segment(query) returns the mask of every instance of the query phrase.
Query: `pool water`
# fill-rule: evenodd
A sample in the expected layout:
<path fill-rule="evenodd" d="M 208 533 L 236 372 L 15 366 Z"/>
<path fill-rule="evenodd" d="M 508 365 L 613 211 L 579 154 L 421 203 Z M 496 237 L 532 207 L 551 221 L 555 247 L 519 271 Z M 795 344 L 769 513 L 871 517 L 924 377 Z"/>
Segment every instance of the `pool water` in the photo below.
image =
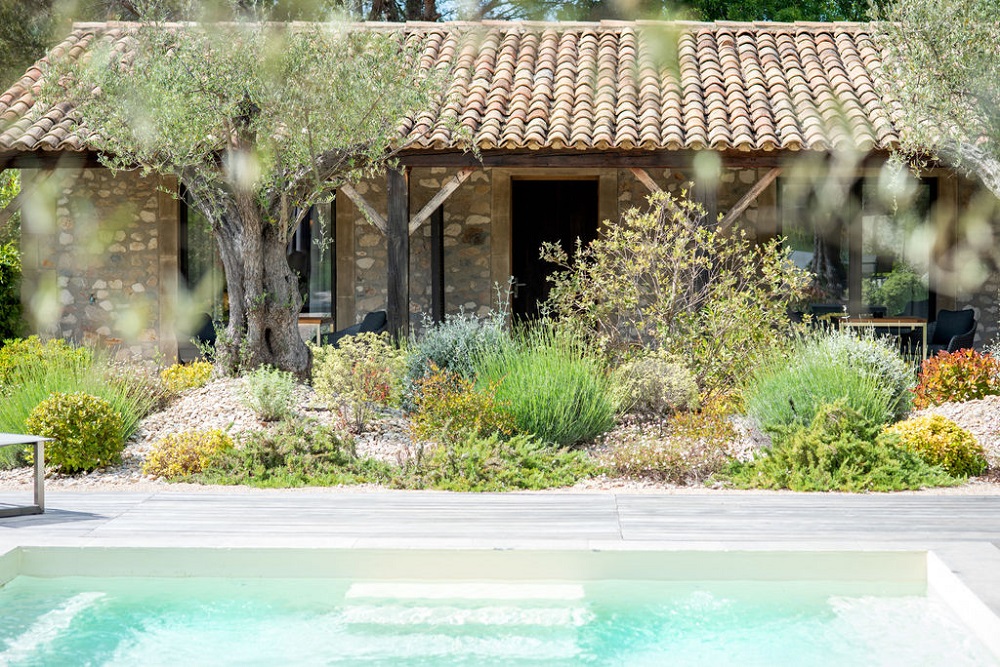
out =
<path fill-rule="evenodd" d="M 386 664 L 397 665 L 901 665 L 1000 665 L 943 603 L 927 596 L 923 586 L 910 583 L 792 582 L 527 581 L 521 582 L 375 581 L 335 579 L 292 579 L 36 577 L 18 576 L 0 589 L 0 665 L 17 665 Z"/>

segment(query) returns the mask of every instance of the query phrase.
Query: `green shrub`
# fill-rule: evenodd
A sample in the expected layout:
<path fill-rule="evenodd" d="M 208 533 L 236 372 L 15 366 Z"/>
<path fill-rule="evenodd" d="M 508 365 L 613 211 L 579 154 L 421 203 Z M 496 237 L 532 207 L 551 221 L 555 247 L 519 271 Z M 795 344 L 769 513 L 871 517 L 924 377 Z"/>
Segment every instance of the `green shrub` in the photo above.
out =
<path fill-rule="evenodd" d="M 46 461 L 66 473 L 88 471 L 119 462 L 124 443 L 121 434 L 122 426 L 120 417 L 106 400 L 80 392 L 71 394 L 55 393 L 37 405 L 25 422 L 26 429 L 30 433 L 56 439 L 46 447 Z"/>
<path fill-rule="evenodd" d="M 545 306 L 562 324 L 594 334 L 603 347 L 616 350 L 635 341 L 648 349 L 661 349 L 680 358 L 693 370 L 698 385 L 705 397 L 728 393 L 742 382 L 745 366 L 783 343 L 791 326 L 787 314 L 789 304 L 801 297 L 809 281 L 807 273 L 794 265 L 779 238 L 757 244 L 741 230 L 723 230 L 707 219 L 702 206 L 685 198 L 659 192 L 649 197 L 649 211 L 629 210 L 619 223 L 605 226 L 600 237 L 585 247 L 578 247 L 572 258 L 563 249 L 548 243 L 543 249 L 543 258 L 563 268 L 551 276 L 553 285 Z"/>
<path fill-rule="evenodd" d="M 196 361 L 186 364 L 174 364 L 160 371 L 160 378 L 166 390 L 172 393 L 178 393 L 188 389 L 199 388 L 205 385 L 210 381 L 213 371 L 213 366 L 210 362 L 202 361 Z"/>
<path fill-rule="evenodd" d="M 677 413 L 665 422 L 654 423 L 642 422 L 614 432 L 614 438 L 608 442 L 609 449 L 606 457 L 610 474 L 633 479 L 645 479 L 676 484 L 693 484 L 702 482 L 725 469 L 731 461 L 728 448 L 737 436 L 733 426 L 723 414 L 714 410 L 700 412 Z"/>
<path fill-rule="evenodd" d="M 0 349 L 0 387 L 12 385 L 15 380 L 22 380 L 25 374 L 37 369 L 43 369 L 50 366 L 62 366 L 76 368 L 89 367 L 95 358 L 91 349 L 84 347 L 77 347 L 61 339 L 49 339 L 43 342 L 36 335 L 27 338 L 7 340 Z"/>
<path fill-rule="evenodd" d="M 1000 360 L 989 354 L 982 354 L 972 349 L 962 349 L 952 353 L 943 351 L 923 362 L 915 391 L 914 405 L 920 409 L 949 402 L 960 402 L 979 399 L 989 395 L 1000 395 Z"/>
<path fill-rule="evenodd" d="M 430 448 L 424 455 L 404 467 L 404 476 L 396 480 L 395 485 L 413 488 L 430 488 L 453 491 L 495 492 L 500 491 L 538 489 L 568 486 L 585 477 L 591 476 L 597 470 L 585 453 L 578 451 L 553 450 L 544 443 L 530 436 L 517 435 L 505 440 L 496 435 L 484 437 L 469 432 L 464 438 Z"/>
<path fill-rule="evenodd" d="M 17 363 L 7 369 L 7 381 L 0 402 L 0 431 L 24 432 L 26 420 L 35 407 L 54 393 L 71 394 L 81 392 L 101 398 L 111 404 L 120 421 L 120 440 L 125 441 L 136 431 L 139 421 L 160 401 L 160 393 L 147 382 L 147 374 L 139 370 L 127 371 L 112 365 L 102 356 L 94 357 L 89 351 L 49 342 L 41 348 L 50 352 L 38 358 L 38 363 Z M 8 467 L 22 463 L 11 448 L 2 448 L 0 452 L 0 465 Z"/>
<path fill-rule="evenodd" d="M 0 245 L 0 341 L 11 339 L 21 334 L 23 328 L 22 315 L 22 308 L 20 298 L 21 264 L 20 257 L 13 242 Z"/>
<path fill-rule="evenodd" d="M 387 465 L 371 459 L 359 459 L 350 438 L 312 420 L 281 421 L 268 429 L 245 433 L 238 447 L 215 458 L 200 479 L 221 484 L 244 484 L 263 487 L 277 487 L 322 486 L 389 481 L 392 469 Z"/>
<path fill-rule="evenodd" d="M 189 476 L 201 472 L 207 468 L 212 461 L 233 448 L 233 442 L 230 436 L 220 429 L 207 431 L 189 431 L 167 435 L 155 442 L 149 455 L 143 465 L 143 474 L 171 479 Z"/>
<path fill-rule="evenodd" d="M 508 336 L 503 315 L 495 312 L 484 318 L 461 312 L 447 315 L 442 322 L 435 323 L 425 318 L 423 333 L 412 341 L 407 359 L 407 386 L 411 387 L 421 378 L 437 369 L 451 373 L 468 380 L 475 380 L 474 360 L 484 351 L 497 346 Z"/>
<path fill-rule="evenodd" d="M 819 407 L 810 425 L 806 426 L 797 424 L 784 429 L 776 436 L 774 445 L 763 455 L 748 463 L 735 463 L 731 478 L 737 486 L 750 488 L 789 489 L 797 491 L 892 491 L 954 485 L 959 483 L 940 467 L 932 466 L 915 454 L 895 446 L 893 438 L 879 437 L 878 427 L 873 427 L 867 418 L 841 403 L 833 405 L 827 404 Z"/>
<path fill-rule="evenodd" d="M 291 414 L 296 384 L 294 376 L 290 373 L 262 365 L 245 375 L 243 381 L 243 402 L 246 407 L 254 412 L 258 419 L 265 421 L 277 421 L 283 419 Z"/>
<path fill-rule="evenodd" d="M 745 394 L 748 413 L 759 421 L 763 428 L 770 431 L 791 424 L 805 425 L 811 422 L 821 406 L 844 400 L 847 407 L 858 413 L 871 425 L 880 426 L 894 421 L 908 412 L 912 401 L 913 374 L 909 365 L 888 341 L 843 332 L 829 331 L 800 339 L 788 356 L 775 355 L 753 368 Z"/>
<path fill-rule="evenodd" d="M 533 434 L 546 442 L 561 446 L 573 445 L 590 440 L 610 429 L 614 424 L 618 405 L 613 395 L 613 382 L 601 358 L 576 336 L 540 323 L 523 332 L 512 341 L 483 352 L 476 362 L 477 388 L 494 388 L 498 408 L 509 414 L 519 432 Z"/>
<path fill-rule="evenodd" d="M 340 410 L 346 418 L 352 418 L 356 429 L 362 431 L 377 406 L 389 406 L 399 401 L 402 387 L 402 377 L 405 365 L 405 352 L 395 347 L 387 335 L 369 334 L 346 337 L 339 342 L 339 347 L 317 346 L 312 348 L 314 358 L 313 363 L 312 382 L 317 395 L 331 409 Z"/>
<path fill-rule="evenodd" d="M 899 447 L 915 453 L 929 464 L 939 466 L 955 477 L 965 477 L 979 475 L 987 470 L 987 462 L 983 448 L 976 440 L 974 435 L 954 422 L 940 415 L 932 414 L 912 418 L 895 424 L 885 430 L 885 434 L 897 437 Z"/>
<path fill-rule="evenodd" d="M 616 375 L 620 388 L 623 409 L 634 414 L 647 415 L 662 415 L 681 410 L 695 409 L 698 404 L 698 389 L 693 375 L 686 367 L 667 358 L 661 354 L 652 354 L 630 360 L 617 369 Z"/>
<path fill-rule="evenodd" d="M 430 374 L 417 380 L 414 392 L 414 410 L 411 414 L 411 431 L 416 440 L 440 443 L 449 442 L 466 437 L 469 433 L 484 436 L 497 434 L 503 437 L 512 435 L 514 431 L 513 421 L 507 413 L 499 409 L 495 397 L 495 389 L 491 387 L 477 389 L 471 381 L 459 375 L 436 369 L 432 365 Z"/>

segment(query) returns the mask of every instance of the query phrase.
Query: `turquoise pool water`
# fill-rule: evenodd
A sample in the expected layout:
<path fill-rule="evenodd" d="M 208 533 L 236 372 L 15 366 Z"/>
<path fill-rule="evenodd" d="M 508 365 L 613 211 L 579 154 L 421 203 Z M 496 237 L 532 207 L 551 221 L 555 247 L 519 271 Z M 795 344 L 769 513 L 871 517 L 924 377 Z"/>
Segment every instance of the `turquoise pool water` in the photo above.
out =
<path fill-rule="evenodd" d="M 0 589 L 0 665 L 142 665 L 253 664 L 506 665 L 936 665 L 999 665 L 944 605 L 926 596 L 922 586 L 900 583 L 591 581 L 587 582 L 444 582 L 356 581 L 333 579 L 116 578 L 18 576 Z"/>

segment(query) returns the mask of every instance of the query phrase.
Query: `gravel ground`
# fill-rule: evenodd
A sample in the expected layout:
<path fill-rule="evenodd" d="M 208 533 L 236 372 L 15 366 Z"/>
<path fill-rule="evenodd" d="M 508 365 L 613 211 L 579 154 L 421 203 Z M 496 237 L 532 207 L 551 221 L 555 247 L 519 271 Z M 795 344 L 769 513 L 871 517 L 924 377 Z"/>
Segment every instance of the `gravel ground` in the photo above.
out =
<path fill-rule="evenodd" d="M 164 410 L 150 415 L 142 422 L 136 435 L 127 445 L 121 464 L 87 474 L 68 476 L 49 471 L 45 487 L 49 490 L 105 491 L 117 490 L 142 492 L 169 491 L 245 492 L 248 488 L 169 483 L 142 475 L 141 465 L 155 440 L 170 433 L 191 430 L 222 429 L 234 434 L 266 427 L 241 402 L 241 380 L 223 379 L 184 394 Z M 991 473 L 961 486 L 910 492 L 931 495 L 1000 495 L 1000 395 L 979 400 L 939 406 L 925 411 L 941 414 L 970 430 L 984 447 L 991 465 Z M 395 462 L 408 455 L 410 443 L 407 420 L 399 414 L 386 414 L 376 421 L 371 429 L 355 437 L 358 454 Z M 680 487 L 665 483 L 597 477 L 580 482 L 575 486 L 558 492 L 698 493 L 719 493 L 718 489 L 706 487 Z M 341 416 L 320 406 L 311 388 L 302 387 L 296 396 L 296 413 L 304 418 L 313 418 L 324 424 L 343 424 Z M 0 490 L 30 489 L 32 483 L 30 468 L 0 471 Z M 742 439 L 732 448 L 743 458 L 753 446 L 754 434 L 741 427 Z M 362 485 L 334 489 L 338 491 L 366 492 L 381 487 Z"/>

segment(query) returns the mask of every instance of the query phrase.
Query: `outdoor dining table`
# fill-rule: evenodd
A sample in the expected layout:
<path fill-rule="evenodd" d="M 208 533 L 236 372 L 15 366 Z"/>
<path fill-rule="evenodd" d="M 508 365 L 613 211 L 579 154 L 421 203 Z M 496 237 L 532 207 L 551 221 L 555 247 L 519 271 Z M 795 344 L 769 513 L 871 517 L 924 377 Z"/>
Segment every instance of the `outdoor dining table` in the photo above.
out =
<path fill-rule="evenodd" d="M 0 507 L 0 518 L 44 513 L 44 476 L 45 472 L 44 455 L 44 443 L 53 439 L 34 435 L 4 433 L 0 433 L 0 447 L 22 445 L 33 445 L 34 471 L 34 505 L 7 507 Z"/>
<path fill-rule="evenodd" d="M 906 316 L 878 317 L 852 317 L 843 318 L 839 320 L 840 326 L 863 328 L 894 328 L 898 329 L 909 328 L 917 328 L 921 330 L 921 351 L 922 359 L 927 359 L 927 320 L 922 318 Z"/>

